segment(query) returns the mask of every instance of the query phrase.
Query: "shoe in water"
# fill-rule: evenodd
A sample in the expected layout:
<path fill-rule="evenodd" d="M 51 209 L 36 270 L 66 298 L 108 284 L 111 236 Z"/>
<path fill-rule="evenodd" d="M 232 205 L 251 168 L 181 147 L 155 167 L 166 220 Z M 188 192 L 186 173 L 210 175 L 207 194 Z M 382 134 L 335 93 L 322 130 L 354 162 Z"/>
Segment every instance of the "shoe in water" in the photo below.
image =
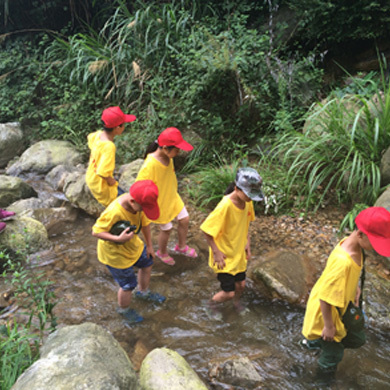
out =
<path fill-rule="evenodd" d="M 223 317 L 218 303 L 212 300 L 210 300 L 207 305 L 206 311 L 209 317 L 214 320 L 221 321 Z"/>
<path fill-rule="evenodd" d="M 303 339 L 299 342 L 300 345 L 309 350 L 317 350 L 321 349 L 321 344 L 320 339 L 311 340 Z"/>
<path fill-rule="evenodd" d="M 167 298 L 160 294 L 155 292 L 151 292 L 150 290 L 145 291 L 147 292 L 137 291 L 134 293 L 135 297 L 139 299 L 155 303 L 163 303 L 166 299 Z"/>
<path fill-rule="evenodd" d="M 7 211 L 3 209 L 0 209 L 0 221 L 6 221 L 13 218 L 15 215 L 15 213 L 13 212 Z"/>
<path fill-rule="evenodd" d="M 0 233 L 4 232 L 5 228 L 6 228 L 6 224 L 4 222 L 0 222 Z"/>
<path fill-rule="evenodd" d="M 241 302 L 235 302 L 234 305 L 234 307 L 238 315 L 243 315 L 249 312 L 250 310 Z"/>
<path fill-rule="evenodd" d="M 117 311 L 124 319 L 127 324 L 135 324 L 143 321 L 144 318 L 140 315 L 133 309 L 128 308 L 126 309 L 118 308 Z"/>

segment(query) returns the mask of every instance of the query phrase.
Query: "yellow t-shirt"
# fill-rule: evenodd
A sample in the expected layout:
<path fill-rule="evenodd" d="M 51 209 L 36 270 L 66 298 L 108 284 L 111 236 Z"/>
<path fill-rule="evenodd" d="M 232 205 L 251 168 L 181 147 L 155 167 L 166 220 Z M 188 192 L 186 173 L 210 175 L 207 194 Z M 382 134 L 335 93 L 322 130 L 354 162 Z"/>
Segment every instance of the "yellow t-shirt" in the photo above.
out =
<path fill-rule="evenodd" d="M 136 181 L 143 180 L 152 180 L 158 188 L 158 203 L 160 210 L 160 216 L 157 220 L 153 220 L 153 223 L 161 224 L 165 224 L 171 221 L 180 213 L 184 206 L 184 203 L 177 191 L 178 185 L 173 163 L 173 159 L 170 159 L 169 165 L 167 167 L 150 154 L 148 154 L 137 176 Z"/>
<path fill-rule="evenodd" d="M 333 250 L 328 259 L 325 269 L 313 288 L 307 303 L 302 332 L 305 337 L 310 340 L 320 338 L 324 327 L 324 322 L 320 306 L 320 300 L 332 305 L 332 318 L 336 328 L 336 334 L 334 338 L 335 342 L 340 342 L 347 334 L 341 319 L 350 301 L 354 303 L 362 266 L 358 266 L 348 253 L 341 247 L 341 243 L 346 239 L 342 239 Z M 338 307 L 341 311 L 341 316 L 338 309 Z M 360 263 L 363 264 L 363 258 Z"/>
<path fill-rule="evenodd" d="M 213 254 L 211 248 L 209 248 L 209 266 L 217 273 L 228 273 L 234 275 L 241 272 L 245 272 L 247 268 L 247 262 L 245 248 L 247 241 L 250 222 L 255 219 L 254 209 L 252 201 L 245 203 L 245 208 L 242 210 L 235 206 L 228 196 L 224 196 L 220 202 L 216 207 L 209 215 L 200 227 L 201 230 L 213 237 L 218 248 L 226 257 L 225 261 L 226 265 L 224 269 L 218 269 L 217 265 L 213 265 Z"/>
<path fill-rule="evenodd" d="M 117 197 L 118 189 L 117 191 L 118 184 L 111 186 L 108 185 L 106 180 L 101 177 L 113 177 L 115 166 L 115 155 L 116 149 L 115 144 L 111 141 L 104 141 L 100 140 L 101 130 L 88 135 L 88 145 L 91 151 L 89 165 L 86 174 L 86 182 L 93 195 L 98 201 L 100 203 L 106 207 Z"/>
<path fill-rule="evenodd" d="M 118 244 L 113 242 L 100 239 L 98 241 L 97 251 L 98 259 L 101 263 L 120 269 L 128 268 L 137 262 L 142 253 L 144 246 L 143 242 L 138 235 L 134 235 L 132 239 L 122 244 Z M 129 221 L 133 224 L 139 226 L 141 222 L 143 226 L 147 226 L 150 222 L 145 216 L 143 212 L 138 212 L 134 214 L 126 210 L 118 201 L 119 197 L 108 206 L 98 219 L 92 229 L 94 233 L 109 232 L 113 225 L 117 222 L 123 220 Z"/>

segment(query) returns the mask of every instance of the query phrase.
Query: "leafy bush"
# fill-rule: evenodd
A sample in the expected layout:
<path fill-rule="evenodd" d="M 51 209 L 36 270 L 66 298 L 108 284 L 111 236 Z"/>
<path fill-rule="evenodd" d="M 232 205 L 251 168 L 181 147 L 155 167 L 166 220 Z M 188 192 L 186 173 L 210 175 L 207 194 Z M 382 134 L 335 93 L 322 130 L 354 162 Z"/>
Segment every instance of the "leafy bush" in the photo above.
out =
<path fill-rule="evenodd" d="M 288 190 L 289 197 L 296 194 L 298 201 L 303 197 L 306 209 L 314 207 L 315 211 L 334 191 L 339 201 L 358 203 L 373 204 L 382 191 L 381 185 L 380 168 L 381 153 L 390 144 L 390 86 L 384 82 L 376 86 L 377 93 L 369 99 L 358 95 L 345 95 L 340 98 L 331 96 L 326 103 L 320 104 L 313 110 L 308 119 L 310 124 L 303 133 L 295 132 L 288 132 L 276 142 L 275 154 L 289 167 L 288 176 L 290 183 Z M 305 185 L 301 186 L 301 177 L 307 180 Z"/>

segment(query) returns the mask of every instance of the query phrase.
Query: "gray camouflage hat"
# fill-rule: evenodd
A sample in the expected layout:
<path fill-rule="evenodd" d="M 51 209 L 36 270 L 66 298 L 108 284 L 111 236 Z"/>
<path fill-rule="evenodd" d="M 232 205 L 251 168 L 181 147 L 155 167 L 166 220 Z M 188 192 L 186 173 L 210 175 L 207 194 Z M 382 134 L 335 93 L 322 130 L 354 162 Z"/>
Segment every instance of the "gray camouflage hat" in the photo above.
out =
<path fill-rule="evenodd" d="M 264 196 L 261 190 L 262 183 L 262 179 L 256 170 L 247 166 L 246 168 L 240 168 L 237 172 L 235 182 L 236 186 L 240 188 L 251 200 L 256 201 L 260 201 L 264 199 Z"/>

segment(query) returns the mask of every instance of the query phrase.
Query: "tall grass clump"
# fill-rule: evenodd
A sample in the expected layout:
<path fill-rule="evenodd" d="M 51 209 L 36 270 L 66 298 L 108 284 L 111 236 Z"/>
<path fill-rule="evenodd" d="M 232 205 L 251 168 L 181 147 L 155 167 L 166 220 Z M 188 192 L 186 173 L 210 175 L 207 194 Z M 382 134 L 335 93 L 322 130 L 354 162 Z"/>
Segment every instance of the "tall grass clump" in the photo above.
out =
<path fill-rule="evenodd" d="M 294 198 L 297 204 L 303 205 L 308 209 L 312 208 L 316 210 L 330 197 L 336 196 L 338 202 L 343 202 L 373 204 L 381 193 L 381 186 L 380 163 L 382 152 L 390 145 L 390 85 L 385 82 L 382 74 L 382 82 L 376 82 L 376 93 L 370 97 L 346 94 L 340 97 L 330 96 L 327 101 L 314 107 L 307 119 L 305 129 L 301 132 L 293 131 L 287 133 L 277 141 L 274 152 L 279 161 L 288 166 L 288 178 L 290 182 L 288 189 L 288 195 Z M 301 185 L 302 176 L 306 181 L 305 185 Z"/>
<path fill-rule="evenodd" d="M 51 282 L 45 279 L 43 272 L 37 272 L 30 267 L 27 256 L 22 252 L 11 253 L 4 248 L 0 248 L 0 264 L 3 269 L 2 276 L 9 285 L 14 302 L 11 307 L 5 309 L 0 314 L 3 318 L 12 317 L 12 310 L 25 315 L 26 320 L 19 324 L 16 319 L 10 320 L 4 325 L 0 326 L 0 390 L 9 390 L 24 371 L 39 358 L 39 348 L 42 343 L 44 336 L 56 329 L 57 323 L 53 310 L 56 304 L 56 297 L 51 288 Z"/>

